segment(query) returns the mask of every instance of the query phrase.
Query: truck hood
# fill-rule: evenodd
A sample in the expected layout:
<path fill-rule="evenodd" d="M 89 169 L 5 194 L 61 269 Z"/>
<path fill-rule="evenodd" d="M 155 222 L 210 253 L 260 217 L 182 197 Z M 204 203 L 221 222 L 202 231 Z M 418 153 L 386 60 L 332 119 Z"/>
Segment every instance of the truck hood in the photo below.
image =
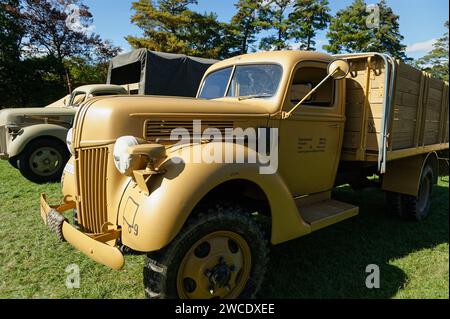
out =
<path fill-rule="evenodd" d="M 76 126 L 76 140 L 80 142 L 79 146 L 90 146 L 102 144 L 108 144 L 115 141 L 120 137 L 130 135 L 146 139 L 146 124 L 148 120 L 174 121 L 182 127 L 185 122 L 190 124 L 194 120 L 214 120 L 214 124 L 223 121 L 231 121 L 261 118 L 265 124 L 270 114 L 269 110 L 273 102 L 260 99 L 240 101 L 236 99 L 206 100 L 191 98 L 185 98 L 153 96 L 117 96 L 111 97 L 94 98 L 90 103 L 84 105 L 78 114 Z"/>
<path fill-rule="evenodd" d="M 51 123 L 55 121 L 71 122 L 71 120 L 74 116 L 76 112 L 76 109 L 69 108 L 63 107 L 65 108 L 29 108 L 9 109 L 5 109 L 0 111 L 0 126 L 8 125 L 13 124 L 13 125 L 26 126 L 34 124 L 45 123 Z"/>

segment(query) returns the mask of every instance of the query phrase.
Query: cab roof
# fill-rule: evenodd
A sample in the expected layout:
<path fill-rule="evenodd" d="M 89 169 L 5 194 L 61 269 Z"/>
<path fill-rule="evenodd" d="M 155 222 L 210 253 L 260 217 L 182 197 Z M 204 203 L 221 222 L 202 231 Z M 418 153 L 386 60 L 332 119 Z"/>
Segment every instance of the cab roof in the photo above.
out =
<path fill-rule="evenodd" d="M 78 87 L 73 91 L 79 92 L 77 91 L 86 92 L 100 91 L 105 92 L 115 92 L 122 91 L 126 92 L 126 89 L 121 86 L 117 85 L 105 84 L 95 84 L 91 85 L 86 85 Z"/>
<path fill-rule="evenodd" d="M 229 66 L 237 64 L 266 63 L 274 63 L 281 64 L 285 68 L 293 68 L 298 62 L 307 60 L 312 61 L 320 61 L 328 63 L 334 60 L 333 56 L 327 54 L 310 51 L 288 50 L 286 51 L 267 51 L 248 54 L 238 56 L 224 60 L 215 64 L 209 68 L 208 73 Z"/>

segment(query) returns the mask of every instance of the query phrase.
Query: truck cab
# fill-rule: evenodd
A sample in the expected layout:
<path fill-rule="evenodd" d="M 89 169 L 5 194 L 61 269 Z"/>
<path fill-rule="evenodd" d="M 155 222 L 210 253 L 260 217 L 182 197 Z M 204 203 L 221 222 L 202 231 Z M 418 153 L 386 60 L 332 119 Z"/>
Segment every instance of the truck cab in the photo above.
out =
<path fill-rule="evenodd" d="M 131 251 L 147 255 L 143 274 L 146 295 L 151 298 L 251 298 L 258 292 L 268 260 L 268 247 L 309 234 L 357 215 L 359 207 L 332 199 L 331 194 L 341 172 L 348 178 L 355 171 L 365 177 L 376 174 L 384 181 L 377 186 L 399 195 L 402 207 L 412 213 L 428 211 L 422 200 L 429 201 L 436 174 L 435 165 L 436 151 L 448 148 L 448 123 L 444 123 L 445 115 L 431 146 L 419 139 L 413 148 L 398 147 L 396 141 L 395 118 L 388 117 L 403 105 L 390 98 L 402 95 L 394 90 L 406 68 L 381 53 L 339 57 L 313 52 L 285 51 L 249 54 L 218 62 L 210 67 L 203 78 L 196 98 L 124 96 L 95 98 L 77 114 L 69 143 L 72 156 L 63 175 L 64 205 L 53 206 L 41 195 L 41 216 L 50 229 L 94 260 L 114 269 L 121 269 L 125 264 L 124 254 Z M 403 171 L 409 184 L 393 183 L 401 170 L 389 168 L 400 160 L 407 164 Z M 442 99 L 439 110 L 444 115 L 448 110 L 448 84 L 439 85 Z M 421 117 L 415 121 L 419 137 L 427 123 L 426 102 Z M 359 108 L 359 117 L 349 122 L 348 105 Z M 76 219 L 71 224 L 60 213 L 75 209 Z M 371 124 L 377 120 L 384 125 Z M 385 87 L 387 94 L 379 94 Z M 360 141 L 353 136 L 364 136 Z M 370 90 L 378 94 L 375 99 Z"/>
<path fill-rule="evenodd" d="M 129 92 L 123 87 L 118 85 L 102 84 L 97 84 L 95 85 L 88 85 L 79 87 L 74 90 L 71 95 L 65 98 L 65 106 L 70 107 L 78 107 L 86 101 L 91 98 L 99 96 L 120 95 L 125 95 Z"/>

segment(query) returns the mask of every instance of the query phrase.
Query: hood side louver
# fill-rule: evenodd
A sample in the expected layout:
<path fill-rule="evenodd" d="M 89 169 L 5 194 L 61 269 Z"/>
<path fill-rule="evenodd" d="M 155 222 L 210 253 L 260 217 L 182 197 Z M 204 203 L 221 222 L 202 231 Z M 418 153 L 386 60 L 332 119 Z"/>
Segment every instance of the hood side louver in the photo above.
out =
<path fill-rule="evenodd" d="M 194 122 L 191 120 L 187 121 L 181 120 L 149 120 L 145 122 L 145 139 L 149 141 L 156 142 L 157 140 L 164 141 L 169 141 L 172 131 L 178 128 L 183 128 L 187 130 L 191 136 L 191 138 L 194 133 Z M 214 128 L 219 129 L 224 137 L 226 128 L 233 128 L 234 124 L 233 121 L 207 120 L 201 120 L 201 132 L 203 133 L 206 129 L 210 128 Z"/>

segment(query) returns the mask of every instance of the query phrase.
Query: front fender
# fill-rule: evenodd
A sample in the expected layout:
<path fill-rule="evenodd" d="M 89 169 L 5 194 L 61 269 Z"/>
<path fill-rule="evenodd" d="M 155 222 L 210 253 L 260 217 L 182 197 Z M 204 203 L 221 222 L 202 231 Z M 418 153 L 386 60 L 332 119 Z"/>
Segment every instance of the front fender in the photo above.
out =
<path fill-rule="evenodd" d="M 19 155 L 31 141 L 37 139 L 35 138 L 44 137 L 55 138 L 60 140 L 65 144 L 68 129 L 58 125 L 50 124 L 37 124 L 39 125 L 34 125 L 23 128 L 19 135 L 18 135 L 10 142 L 8 152 L 9 156 L 12 157 Z"/>
<path fill-rule="evenodd" d="M 259 185 L 268 198 L 272 214 L 272 227 L 271 242 L 276 244 L 305 235 L 311 232 L 309 225 L 305 223 L 298 212 L 297 207 L 289 190 L 279 174 L 261 175 L 257 164 L 235 164 L 217 163 L 209 164 L 191 163 L 179 152 L 171 154 L 161 167 L 167 172 L 162 175 L 154 175 L 149 179 L 150 194 L 146 195 L 136 184 L 130 183 L 123 195 L 119 209 L 118 222 L 122 227 L 122 242 L 127 246 L 138 251 L 147 252 L 159 250 L 169 244 L 179 232 L 195 207 L 205 195 L 220 184 L 233 180 L 247 180 Z M 202 144 L 191 147 L 193 152 L 202 152 Z M 177 164 L 172 161 L 176 158 L 184 160 Z"/>

